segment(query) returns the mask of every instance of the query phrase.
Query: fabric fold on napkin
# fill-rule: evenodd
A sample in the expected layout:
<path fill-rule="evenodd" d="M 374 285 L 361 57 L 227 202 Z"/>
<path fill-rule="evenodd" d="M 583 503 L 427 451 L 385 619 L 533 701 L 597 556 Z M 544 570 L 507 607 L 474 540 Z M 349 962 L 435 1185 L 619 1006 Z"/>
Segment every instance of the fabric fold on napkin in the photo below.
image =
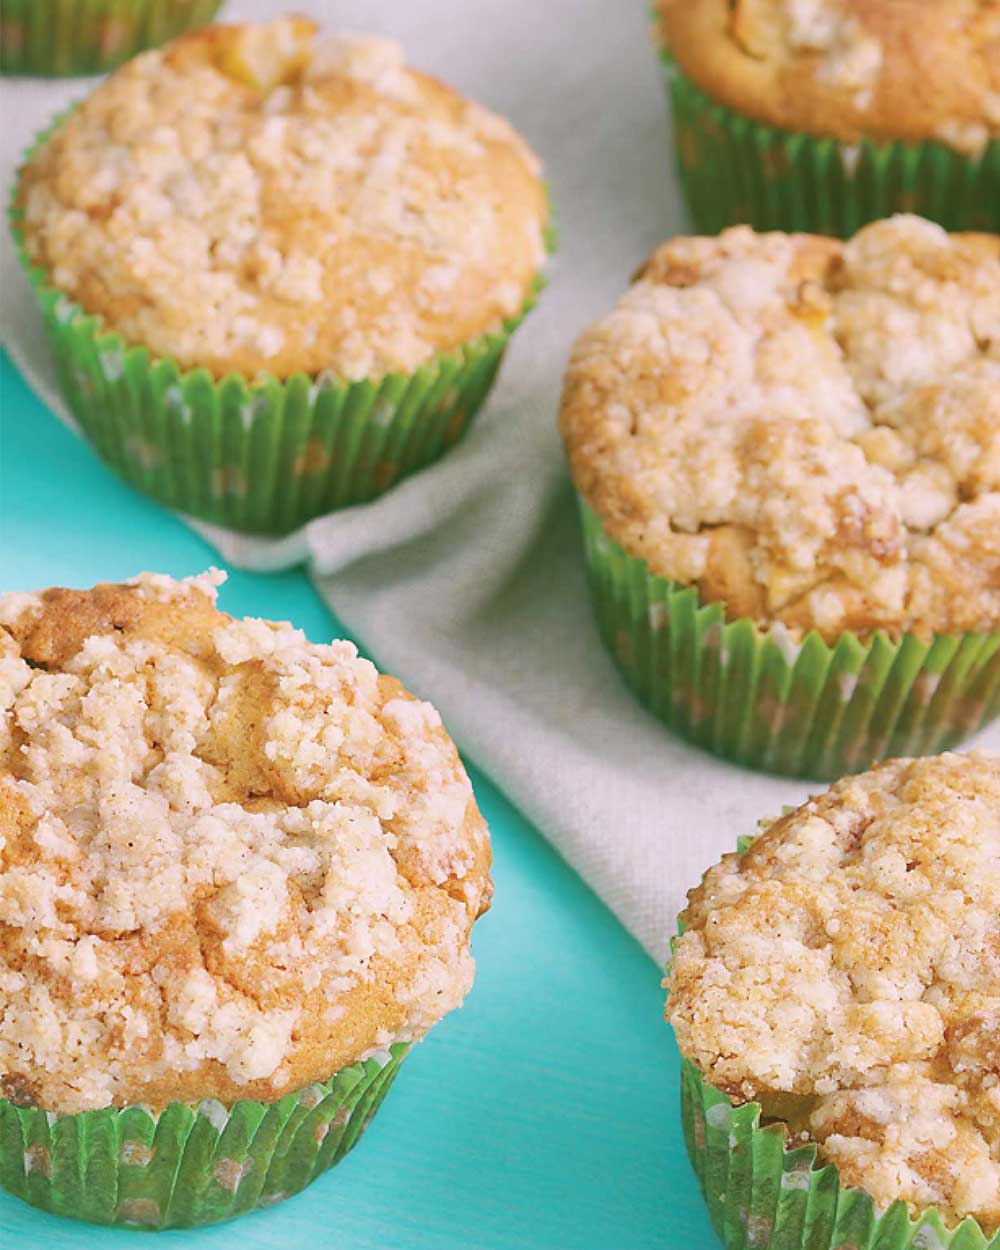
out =
<path fill-rule="evenodd" d="M 587 595 L 576 513 L 555 425 L 562 374 L 573 339 L 586 323 L 609 309 L 653 245 L 686 227 L 671 177 L 665 102 L 647 26 L 647 0 L 609 6 L 605 0 L 388 0 L 375 10 L 359 0 L 298 0 L 294 7 L 342 29 L 375 29 L 403 40 L 411 63 L 434 72 L 511 119 L 544 159 L 559 220 L 560 247 L 538 308 L 518 332 L 491 401 L 463 442 L 438 465 L 404 482 L 376 503 L 323 517 L 283 540 L 262 540 L 196 525 L 228 562 L 270 571 L 303 562 L 336 615 L 382 666 L 436 705 L 460 746 L 557 847 L 662 966 L 686 891 L 739 836 L 820 786 L 750 773 L 686 746 L 645 713 L 628 693 L 600 644 Z M 66 420 L 46 353 L 39 319 L 6 238 L 0 256 L 0 329 L 12 355 L 46 403 Z M 90 84 L 26 82 L 3 86 L 10 122 L 0 140 L 5 187 L 32 136 Z M 267 0 L 227 5 L 224 17 L 273 14 Z M 980 736 L 980 743 L 1000 750 L 1000 725 Z"/>

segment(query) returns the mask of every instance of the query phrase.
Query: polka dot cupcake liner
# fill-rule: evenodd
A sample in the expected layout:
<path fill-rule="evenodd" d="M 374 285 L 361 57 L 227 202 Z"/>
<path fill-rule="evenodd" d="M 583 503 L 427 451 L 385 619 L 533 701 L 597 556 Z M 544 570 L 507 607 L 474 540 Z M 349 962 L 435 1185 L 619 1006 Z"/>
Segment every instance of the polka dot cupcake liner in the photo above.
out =
<path fill-rule="evenodd" d="M 209 23 L 221 6 L 221 0 L 4 0 L 0 20 L 0 73 L 23 75 L 63 76 L 104 73 L 145 49 L 159 45 L 191 28 Z"/>
<path fill-rule="evenodd" d="M 681 1115 L 686 1146 L 714 1227 L 727 1250 L 1000 1250 L 1000 1233 L 990 1240 L 972 1216 L 951 1229 L 936 1209 L 923 1210 L 915 1220 L 902 1200 L 881 1211 L 867 1192 L 841 1185 L 837 1166 L 822 1163 L 816 1144 L 796 1145 L 789 1141 L 784 1125 L 763 1122 L 761 1105 L 751 1102 L 735 1108 L 726 1096 L 706 1082 L 696 1065 L 681 1058 Z"/>
<path fill-rule="evenodd" d="M 17 251 L 41 310 L 63 397 L 81 432 L 104 462 L 125 481 L 165 505 L 202 520 L 250 533 L 280 536 L 329 511 L 371 501 L 399 481 L 440 459 L 463 435 L 490 392 L 511 335 L 536 302 L 544 280 L 539 274 L 521 312 L 499 328 L 453 351 L 441 353 L 413 373 L 349 382 L 327 372 L 279 379 L 264 373 L 252 379 L 236 373 L 217 379 L 206 368 L 184 369 L 173 359 L 155 357 L 146 347 L 130 345 L 51 284 L 45 269 L 33 265 L 24 246 L 18 209 L 11 207 L 11 225 Z M 28 151 L 25 160 L 59 127 L 62 117 Z M 546 241 L 551 252 L 555 241 L 550 228 Z"/>
<path fill-rule="evenodd" d="M 673 111 L 674 139 L 679 176 L 696 231 L 713 235 L 734 224 L 748 223 L 757 230 L 802 231 L 849 237 L 865 224 L 900 212 L 916 213 L 953 230 L 1000 231 L 1000 140 L 991 141 L 979 156 L 966 155 L 939 143 L 873 142 L 850 143 L 779 130 L 744 117 L 710 99 L 682 73 L 668 54 L 660 53 Z"/>
<path fill-rule="evenodd" d="M 354 1147 L 384 1098 L 409 1047 L 400 1044 L 342 1070 L 323 1084 L 310 1085 L 274 1102 L 241 1101 L 228 1108 L 216 1101 L 170 1104 L 158 1116 L 140 1105 L 58 1116 L 0 1099 L 0 1185 L 21 1199 L 49 1212 L 95 1223 L 150 1230 L 192 1227 L 222 1221 L 279 1202 L 297 1193 L 338 1162 Z"/>
<path fill-rule="evenodd" d="M 866 769 L 882 759 L 940 753 L 1000 716 L 1000 631 L 934 636 L 926 642 L 909 633 L 894 641 L 881 632 L 864 641 L 847 631 L 831 646 L 813 631 L 799 642 L 779 623 L 764 631 L 748 618 L 727 622 L 722 604 L 701 602 L 697 589 L 661 578 L 610 538 L 599 519 L 581 498 L 580 508 L 587 567 L 600 632 L 621 673 L 641 702 L 673 731 L 706 750 L 749 767 L 797 777 L 832 779 Z"/>

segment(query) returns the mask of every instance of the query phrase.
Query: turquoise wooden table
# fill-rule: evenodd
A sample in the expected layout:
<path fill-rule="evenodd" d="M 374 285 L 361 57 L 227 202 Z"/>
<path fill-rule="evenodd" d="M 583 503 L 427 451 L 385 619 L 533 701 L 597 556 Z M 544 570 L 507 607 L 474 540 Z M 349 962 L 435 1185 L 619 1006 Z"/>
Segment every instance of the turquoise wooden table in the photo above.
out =
<path fill-rule="evenodd" d="M 410 1056 L 380 1115 L 354 1154 L 299 1197 L 226 1226 L 154 1235 L 158 1245 L 208 1250 L 298 1250 L 313 1246 L 357 1250 L 709 1250 L 717 1244 L 707 1223 L 678 1130 L 676 1052 L 662 1013 L 661 973 L 603 905 L 479 771 L 471 769 L 478 800 L 491 827 L 495 851 L 496 903 L 475 931 L 476 984 L 463 1009 L 446 1019 Z M 183 577 L 220 561 L 209 547 L 179 521 L 120 483 L 37 401 L 4 355 L 0 368 L 0 589 L 25 589 L 52 584 L 82 587 L 149 569 Z M 344 633 L 302 574 L 252 575 L 232 570 L 220 602 L 229 612 L 291 620 L 317 642 Z M 152 1245 L 150 1234 L 101 1229 L 41 1214 L 0 1191 L 0 1245 L 6 1250 L 121 1250 Z"/>

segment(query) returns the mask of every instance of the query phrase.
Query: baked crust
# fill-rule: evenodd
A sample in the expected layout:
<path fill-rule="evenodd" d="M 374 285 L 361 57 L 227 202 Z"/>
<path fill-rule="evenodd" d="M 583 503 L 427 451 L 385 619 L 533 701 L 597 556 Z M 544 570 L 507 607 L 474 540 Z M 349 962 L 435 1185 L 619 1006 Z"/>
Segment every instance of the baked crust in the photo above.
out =
<path fill-rule="evenodd" d="M 862 776 L 847 779 L 769 826 L 746 853 L 726 856 L 690 894 L 671 971 L 667 1013 L 682 1052 L 737 1103 L 758 1100 L 766 1115 L 817 1141 L 825 1158 L 839 1165 L 843 1185 L 865 1188 L 882 1208 L 901 1198 L 917 1209 L 937 1205 L 949 1221 L 975 1215 L 989 1237 L 1000 1225 L 1000 817 L 1000 755 L 982 753 L 890 762 Z"/>
<path fill-rule="evenodd" d="M 547 201 L 536 158 L 506 122 L 428 76 L 406 68 L 398 44 L 372 37 L 319 37 L 312 21 L 284 17 L 268 24 L 206 27 L 132 61 L 104 81 L 26 165 L 20 195 L 27 252 L 55 286 L 126 339 L 189 367 L 204 365 L 215 373 L 331 374 L 352 380 L 413 371 L 437 354 L 470 343 L 521 311 L 544 262 Z"/>
<path fill-rule="evenodd" d="M 394 1042 L 415 1040 L 462 999 L 472 983 L 469 927 L 490 904 L 490 842 L 463 767 L 435 712 L 356 654 L 352 644 L 313 645 L 289 625 L 231 618 L 215 609 L 215 576 L 185 580 L 146 575 L 126 584 L 0 598 L 0 1094 L 59 1113 L 140 1103 L 157 1109 L 173 1101 L 273 1099 L 318 1080 Z"/>
<path fill-rule="evenodd" d="M 708 95 L 744 116 L 788 130 L 854 142 L 866 137 L 880 140 L 939 141 L 974 155 L 1000 133 L 1000 4 L 995 0 L 658 0 L 660 38 L 684 72 Z"/>
<path fill-rule="evenodd" d="M 697 586 L 703 600 L 724 603 L 729 618 L 751 617 L 764 628 L 778 621 L 799 635 L 813 628 L 831 642 L 844 631 L 921 634 L 988 631 L 1000 626 L 1000 237 L 949 234 L 920 218 L 898 217 L 868 226 L 847 244 L 815 236 L 759 235 L 739 226 L 715 238 L 678 238 L 657 250 L 615 310 L 579 337 L 570 362 L 562 401 L 561 426 L 575 483 L 614 540 L 664 578 Z"/>

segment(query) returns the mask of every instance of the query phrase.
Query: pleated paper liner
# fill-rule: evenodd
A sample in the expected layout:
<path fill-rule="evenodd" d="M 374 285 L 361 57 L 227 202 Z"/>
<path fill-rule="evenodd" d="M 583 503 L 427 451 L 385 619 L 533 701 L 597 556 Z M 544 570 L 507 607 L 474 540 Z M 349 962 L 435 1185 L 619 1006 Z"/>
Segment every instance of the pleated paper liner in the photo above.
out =
<path fill-rule="evenodd" d="M 61 391 L 77 425 L 105 463 L 125 481 L 165 505 L 207 521 L 249 533 L 281 535 L 328 511 L 371 501 L 400 480 L 438 460 L 465 432 L 491 389 L 513 331 L 536 302 L 545 278 L 538 274 L 522 310 L 499 329 L 453 351 L 440 353 L 412 374 L 390 374 L 376 381 L 348 382 L 326 373 L 310 376 L 300 372 L 282 381 L 264 373 L 252 380 L 235 373 L 218 380 L 204 367 L 185 371 L 174 359 L 154 357 L 145 347 L 133 346 L 48 283 L 48 275 L 27 257 L 14 188 L 10 218 L 15 245 L 42 312 Z M 25 161 L 51 136 L 68 114 L 63 115 L 28 149 Z M 555 250 L 555 227 L 546 230 L 547 249 Z"/>
<path fill-rule="evenodd" d="M 994 138 L 979 156 L 965 155 L 938 142 L 846 142 L 780 130 L 743 117 L 709 98 L 679 70 L 668 54 L 661 53 L 672 105 L 677 167 L 696 231 L 712 235 L 733 224 L 747 223 L 759 230 L 801 231 L 849 237 L 865 224 L 900 212 L 917 213 L 952 230 L 1000 231 L 1000 140 Z"/>
<path fill-rule="evenodd" d="M 7 74 L 61 76 L 104 73 L 143 50 L 162 44 L 186 30 L 211 22 L 222 0 L 3 0 L 0 22 L 0 72 Z"/>
<path fill-rule="evenodd" d="M 836 1166 L 819 1161 L 816 1144 L 790 1146 L 783 1124 L 762 1124 L 760 1104 L 748 1103 L 735 1108 L 725 1095 L 708 1084 L 694 1064 L 681 1057 L 681 1113 L 686 1146 L 714 1226 L 726 1250 L 1000 1250 L 1000 1233 L 989 1241 L 977 1221 L 970 1217 L 951 1229 L 936 1209 L 928 1209 L 912 1220 L 905 1203 L 900 1201 L 881 1211 L 863 1190 L 842 1187 Z"/>
<path fill-rule="evenodd" d="M 310 1085 L 275 1102 L 240 1101 L 228 1109 L 215 1100 L 193 1106 L 174 1102 L 157 1116 L 140 1106 L 57 1116 L 0 1099 L 0 1184 L 19 1198 L 49 1212 L 97 1223 L 151 1230 L 195 1226 L 226 1220 L 294 1195 L 343 1158 L 357 1142 L 397 1074 L 408 1047 L 399 1043 L 363 1062 L 345 1068 L 323 1084 Z"/>
<path fill-rule="evenodd" d="M 609 537 L 598 518 L 581 499 L 580 508 L 588 573 L 600 631 L 623 676 L 642 702 L 673 731 L 707 750 L 749 767 L 794 776 L 831 779 L 864 770 L 881 759 L 938 753 L 953 746 L 1000 714 L 1000 631 L 934 636 L 928 643 L 908 634 L 894 642 L 879 632 L 866 642 L 847 632 L 832 646 L 813 631 L 798 645 L 780 624 L 764 632 L 749 618 L 726 623 L 723 605 L 701 603 L 697 590 L 657 576 Z"/>

